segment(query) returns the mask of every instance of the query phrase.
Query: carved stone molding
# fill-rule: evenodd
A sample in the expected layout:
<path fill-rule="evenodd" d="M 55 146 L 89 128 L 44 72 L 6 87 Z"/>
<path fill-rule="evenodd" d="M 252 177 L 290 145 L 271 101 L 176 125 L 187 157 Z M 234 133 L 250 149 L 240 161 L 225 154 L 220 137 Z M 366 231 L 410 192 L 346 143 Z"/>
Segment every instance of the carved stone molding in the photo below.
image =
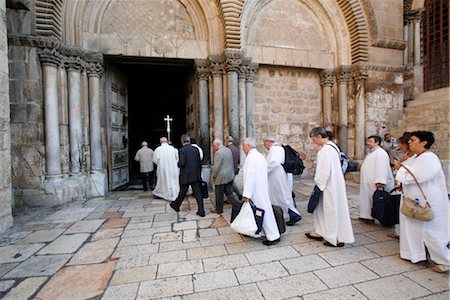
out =
<path fill-rule="evenodd" d="M 406 47 L 406 42 L 403 40 L 394 39 L 384 38 L 380 38 L 379 40 L 378 38 L 374 44 L 374 46 L 378 47 L 394 49 L 400 50 L 404 50 Z"/>
<path fill-rule="evenodd" d="M 224 59 L 223 55 L 211 55 L 209 61 L 210 59 L 210 66 L 211 72 L 213 76 L 219 76 L 223 75 L 224 71 Z"/>
<path fill-rule="evenodd" d="M 349 82 L 349 81 L 351 77 L 351 66 L 340 66 L 335 69 L 335 74 L 338 84 L 345 83 Z"/>
<path fill-rule="evenodd" d="M 243 59 L 244 55 L 243 51 L 231 49 L 225 49 L 225 55 L 226 61 L 225 68 L 227 72 L 236 72 L 238 71 Z"/>
<path fill-rule="evenodd" d="M 102 63 L 98 62 L 89 62 L 84 66 L 86 66 L 86 70 L 89 77 L 94 76 L 100 77 L 103 75 L 104 69 Z"/>
<path fill-rule="evenodd" d="M 249 57 L 243 57 L 242 60 L 241 64 L 239 67 L 238 74 L 238 78 L 246 78 L 247 76 L 248 68 L 251 62 L 251 58 Z"/>
<path fill-rule="evenodd" d="M 47 48 L 41 48 L 43 49 L 39 49 L 37 53 L 42 64 L 50 64 L 55 66 L 59 66 L 62 63 L 63 59 L 62 55 L 54 48 L 53 49 Z"/>
<path fill-rule="evenodd" d="M 246 71 L 246 81 L 249 82 L 253 82 L 259 65 L 256 63 L 251 63 L 247 66 Z"/>
<path fill-rule="evenodd" d="M 69 57 L 64 57 L 63 63 L 66 69 L 71 70 L 80 70 L 83 68 L 84 68 L 85 63 L 80 57 L 76 56 L 71 56 Z"/>
<path fill-rule="evenodd" d="M 361 62 L 360 67 L 363 68 L 368 71 L 389 72 L 395 72 L 400 73 L 404 72 L 405 68 L 406 67 L 402 65 L 392 66 L 394 65 L 376 64 L 362 63 Z"/>
<path fill-rule="evenodd" d="M 368 80 L 367 79 L 368 77 L 368 72 L 369 70 L 368 65 L 360 63 L 358 64 L 352 65 L 351 67 L 353 78 L 355 82 Z"/>
<path fill-rule="evenodd" d="M 203 80 L 208 80 L 210 75 L 210 64 L 208 60 L 204 59 L 197 59 L 195 60 L 196 70 L 196 74 L 198 79 Z"/>
<path fill-rule="evenodd" d="M 323 86 L 332 86 L 334 82 L 334 76 L 332 70 L 324 70 L 320 72 L 320 85 Z"/>

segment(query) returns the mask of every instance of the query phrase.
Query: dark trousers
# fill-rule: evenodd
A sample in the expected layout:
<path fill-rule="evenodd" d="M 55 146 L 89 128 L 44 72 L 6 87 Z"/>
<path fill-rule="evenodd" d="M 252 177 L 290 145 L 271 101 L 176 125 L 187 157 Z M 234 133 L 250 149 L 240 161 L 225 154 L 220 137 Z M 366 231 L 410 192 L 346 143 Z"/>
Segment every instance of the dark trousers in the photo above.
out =
<path fill-rule="evenodd" d="M 225 184 L 219 185 L 215 185 L 216 210 L 219 212 L 223 212 L 224 198 L 224 193 L 231 204 L 232 205 L 231 222 L 232 222 L 239 212 L 241 206 L 241 202 L 234 197 L 233 192 L 233 181 L 230 182 Z"/>
<path fill-rule="evenodd" d="M 185 197 L 189 187 L 190 186 L 192 187 L 193 195 L 195 198 L 197 202 L 198 208 L 198 212 L 199 214 L 203 214 L 205 213 L 204 208 L 204 204 L 202 195 L 201 190 L 201 185 L 200 181 L 188 184 L 180 184 L 180 190 L 179 194 L 177 198 L 172 204 L 174 208 L 179 209 L 180 206 Z"/>
<path fill-rule="evenodd" d="M 150 189 L 153 189 L 154 175 L 154 171 L 150 171 L 152 172 L 141 173 L 142 178 L 143 186 L 144 191 L 147 191 L 150 186 Z"/>

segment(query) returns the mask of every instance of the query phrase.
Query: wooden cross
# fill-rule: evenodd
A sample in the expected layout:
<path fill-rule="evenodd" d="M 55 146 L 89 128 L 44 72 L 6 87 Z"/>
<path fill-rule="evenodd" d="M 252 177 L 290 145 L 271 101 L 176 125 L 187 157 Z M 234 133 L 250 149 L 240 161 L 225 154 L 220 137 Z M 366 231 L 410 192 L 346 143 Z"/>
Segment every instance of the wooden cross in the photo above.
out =
<path fill-rule="evenodd" d="M 171 130 L 170 126 L 170 122 L 173 121 L 173 117 L 172 119 L 168 114 L 164 119 L 165 122 L 166 120 L 167 124 L 167 128 L 166 128 L 168 135 L 168 140 L 170 143 L 171 139 L 170 134 Z"/>

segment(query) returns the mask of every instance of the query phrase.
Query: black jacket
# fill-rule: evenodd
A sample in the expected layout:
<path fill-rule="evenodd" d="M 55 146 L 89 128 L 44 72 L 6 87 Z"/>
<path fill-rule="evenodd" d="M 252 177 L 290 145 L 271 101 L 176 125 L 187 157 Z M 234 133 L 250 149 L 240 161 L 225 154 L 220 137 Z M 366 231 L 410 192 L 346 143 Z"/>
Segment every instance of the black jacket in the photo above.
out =
<path fill-rule="evenodd" d="M 194 147 L 190 144 L 186 144 L 181 148 L 179 150 L 179 160 L 178 164 L 180 171 L 179 180 L 180 184 L 190 184 L 196 182 L 201 181 L 201 166 L 200 155 L 198 149 Z"/>

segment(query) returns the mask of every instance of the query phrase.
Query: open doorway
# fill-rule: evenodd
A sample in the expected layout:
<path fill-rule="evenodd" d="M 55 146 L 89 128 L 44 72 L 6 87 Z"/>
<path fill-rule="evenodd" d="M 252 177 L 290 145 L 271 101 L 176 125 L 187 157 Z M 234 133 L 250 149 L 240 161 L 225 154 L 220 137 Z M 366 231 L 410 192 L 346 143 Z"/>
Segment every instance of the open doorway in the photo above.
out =
<path fill-rule="evenodd" d="M 141 146 L 142 141 L 145 140 L 153 150 L 158 146 L 160 137 L 167 136 L 165 117 L 169 115 L 173 120 L 171 124 L 171 142 L 177 148 L 181 146 L 179 140 L 181 135 L 186 132 L 186 107 L 187 83 L 193 73 L 193 61 L 187 60 L 154 59 L 141 61 L 131 60 L 124 60 L 120 62 L 122 70 L 128 79 L 128 123 L 129 175 L 130 185 L 140 185 L 139 163 L 134 160 L 135 153 Z"/>

